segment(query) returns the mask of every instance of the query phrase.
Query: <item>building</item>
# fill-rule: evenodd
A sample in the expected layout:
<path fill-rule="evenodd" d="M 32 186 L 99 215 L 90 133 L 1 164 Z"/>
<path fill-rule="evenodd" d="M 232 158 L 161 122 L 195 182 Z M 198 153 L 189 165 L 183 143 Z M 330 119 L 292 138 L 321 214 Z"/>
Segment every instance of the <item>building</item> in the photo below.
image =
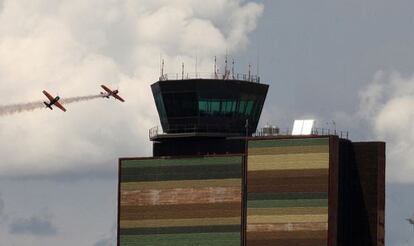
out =
<path fill-rule="evenodd" d="M 385 169 L 385 142 L 353 142 L 333 134 L 297 136 L 286 135 L 254 136 L 269 86 L 250 76 L 218 79 L 215 75 L 215 79 L 198 79 L 167 80 L 163 77 L 151 86 L 162 126 L 162 131 L 158 128 L 151 129 L 149 135 L 153 143 L 153 157 L 141 158 L 119 158 L 118 210 L 118 245 L 199 245 L 247 245 L 251 246 L 280 245 L 314 246 L 319 245 L 384 245 Z"/>

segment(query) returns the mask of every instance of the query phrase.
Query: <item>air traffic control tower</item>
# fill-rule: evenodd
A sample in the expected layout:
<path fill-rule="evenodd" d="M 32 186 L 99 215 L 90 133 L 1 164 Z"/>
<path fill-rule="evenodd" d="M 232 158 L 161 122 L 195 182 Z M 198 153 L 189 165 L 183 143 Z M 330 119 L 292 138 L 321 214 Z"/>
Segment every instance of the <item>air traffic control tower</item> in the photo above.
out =
<path fill-rule="evenodd" d="M 259 78 L 250 76 L 220 76 L 216 74 L 207 79 L 193 78 L 168 79 L 164 75 L 151 87 L 162 126 L 149 129 L 149 137 L 153 144 L 153 157 L 128 157 L 119 159 L 118 208 L 118 228 L 117 241 L 119 246 L 247 246 L 384 246 L 385 176 L 385 142 L 353 142 L 336 131 L 321 131 L 315 128 L 311 134 L 297 135 L 281 134 L 276 131 L 257 135 L 256 130 L 269 86 L 260 82 Z"/>
<path fill-rule="evenodd" d="M 253 134 L 256 130 L 268 89 L 268 85 L 258 83 L 258 77 L 240 76 L 242 79 L 197 79 L 175 80 L 160 80 L 151 86 L 159 115 L 163 133 L 158 126 L 150 130 L 150 138 L 153 142 L 153 156 L 201 155 L 214 154 L 237 154 L 244 153 L 244 138 Z"/>

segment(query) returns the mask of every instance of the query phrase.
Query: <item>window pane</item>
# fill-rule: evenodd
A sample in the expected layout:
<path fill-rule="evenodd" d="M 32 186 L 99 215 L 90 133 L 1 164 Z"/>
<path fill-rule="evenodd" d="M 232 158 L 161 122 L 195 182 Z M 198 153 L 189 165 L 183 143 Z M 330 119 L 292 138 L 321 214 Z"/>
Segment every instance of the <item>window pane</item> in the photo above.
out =
<path fill-rule="evenodd" d="M 216 100 L 213 100 L 211 103 L 211 111 L 212 113 L 216 113 L 220 112 L 220 100 L 219 102 L 216 98 Z"/>
<path fill-rule="evenodd" d="M 206 112 L 208 109 L 208 105 L 207 101 L 199 101 L 199 111 L 202 112 Z"/>
<path fill-rule="evenodd" d="M 240 114 L 244 114 L 246 105 L 246 101 L 240 100 L 239 107 L 239 112 Z"/>
<path fill-rule="evenodd" d="M 253 107 L 254 102 L 252 101 L 254 100 L 250 100 L 247 102 L 246 111 L 246 115 L 249 115 L 247 116 L 251 115 Z"/>

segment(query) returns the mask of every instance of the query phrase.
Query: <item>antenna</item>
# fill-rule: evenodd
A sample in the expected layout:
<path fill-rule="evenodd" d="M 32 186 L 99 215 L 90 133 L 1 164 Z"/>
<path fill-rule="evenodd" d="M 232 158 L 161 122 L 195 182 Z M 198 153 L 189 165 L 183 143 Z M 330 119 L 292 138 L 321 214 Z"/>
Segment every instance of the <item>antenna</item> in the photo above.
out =
<path fill-rule="evenodd" d="M 163 80 L 164 76 L 164 59 L 162 59 L 161 68 L 161 77 Z"/>
<path fill-rule="evenodd" d="M 161 66 L 162 60 L 162 55 L 160 52 L 160 58 L 159 56 L 160 60 L 159 59 L 160 64 L 159 62 L 160 68 L 160 79 L 162 76 L 162 70 Z"/>
<path fill-rule="evenodd" d="M 215 55 L 214 60 L 214 74 L 216 80 L 217 78 L 217 60 Z"/>
<path fill-rule="evenodd" d="M 259 77 L 259 73 L 260 61 L 260 51 L 258 47 L 257 59 L 257 63 L 256 72 L 257 77 Z"/>
<path fill-rule="evenodd" d="M 195 63 L 195 77 L 198 78 L 197 65 L 198 67 L 198 58 L 196 54 Z"/>
<path fill-rule="evenodd" d="M 224 72 L 223 79 L 227 79 L 228 69 L 228 65 L 227 67 L 228 63 L 228 55 L 226 50 L 225 65 L 225 71 Z"/>
<path fill-rule="evenodd" d="M 233 58 L 232 61 L 232 79 L 235 79 L 234 72 L 234 65 L 235 63 Z"/>
<path fill-rule="evenodd" d="M 182 81 L 184 78 L 184 62 L 182 62 Z"/>
<path fill-rule="evenodd" d="M 248 79 L 250 82 L 251 78 L 251 65 L 249 62 L 248 69 Z"/>

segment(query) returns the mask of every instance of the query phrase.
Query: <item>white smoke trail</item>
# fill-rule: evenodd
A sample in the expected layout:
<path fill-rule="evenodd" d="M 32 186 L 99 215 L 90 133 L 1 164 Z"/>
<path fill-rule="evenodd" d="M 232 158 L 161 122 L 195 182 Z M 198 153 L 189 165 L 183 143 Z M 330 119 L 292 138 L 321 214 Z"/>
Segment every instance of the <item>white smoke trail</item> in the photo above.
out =
<path fill-rule="evenodd" d="M 77 102 L 84 101 L 92 100 L 97 98 L 101 98 L 104 96 L 100 94 L 98 95 L 92 95 L 86 96 L 74 97 L 62 99 L 59 101 L 63 104 L 68 104 Z"/>
<path fill-rule="evenodd" d="M 38 102 L 25 103 L 9 105 L 0 106 L 0 116 L 9 115 L 17 113 L 19 113 L 27 111 L 32 111 L 40 108 L 45 107 L 45 106 L 42 101 L 38 101 Z"/>
<path fill-rule="evenodd" d="M 36 102 L 24 103 L 0 106 L 0 117 L 14 114 L 19 113 L 36 110 L 36 109 L 45 108 L 45 106 L 42 101 L 38 101 Z M 94 99 L 103 97 L 104 96 L 100 94 L 98 95 L 92 95 L 75 97 L 65 98 L 58 101 L 65 105 L 77 102 L 92 100 Z"/>

